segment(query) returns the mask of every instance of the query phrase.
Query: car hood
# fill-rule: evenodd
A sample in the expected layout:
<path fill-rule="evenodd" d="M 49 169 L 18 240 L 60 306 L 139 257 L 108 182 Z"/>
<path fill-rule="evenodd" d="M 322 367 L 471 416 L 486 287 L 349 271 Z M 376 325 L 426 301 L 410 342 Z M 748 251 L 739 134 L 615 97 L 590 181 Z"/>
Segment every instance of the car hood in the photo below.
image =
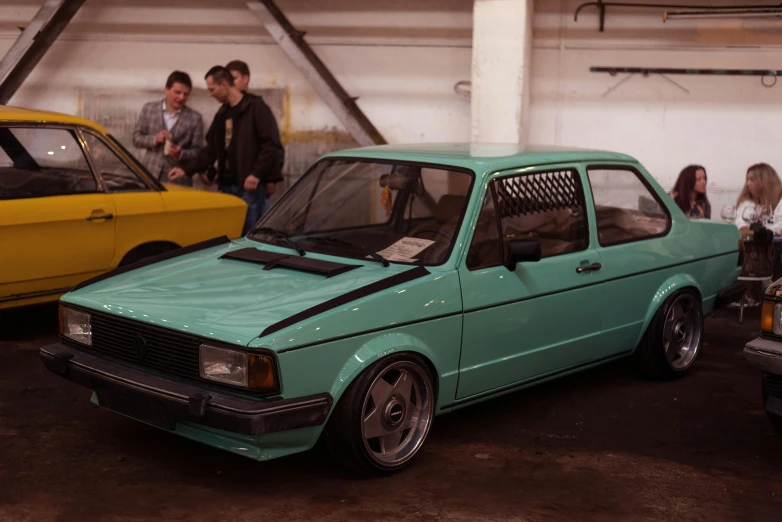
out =
<path fill-rule="evenodd" d="M 234 344 L 246 345 L 269 327 L 294 315 L 342 296 L 352 291 L 412 270 L 417 270 L 429 275 L 424 269 L 396 264 L 385 267 L 378 263 L 336 258 L 307 253 L 306 258 L 358 266 L 345 272 L 331 275 L 281 266 L 268 268 L 268 264 L 222 257 L 228 253 L 255 251 L 271 257 L 287 254 L 264 245 L 243 240 L 135 269 L 86 286 L 65 296 L 62 301 L 136 320 Z M 294 252 L 289 259 L 302 260 Z"/>

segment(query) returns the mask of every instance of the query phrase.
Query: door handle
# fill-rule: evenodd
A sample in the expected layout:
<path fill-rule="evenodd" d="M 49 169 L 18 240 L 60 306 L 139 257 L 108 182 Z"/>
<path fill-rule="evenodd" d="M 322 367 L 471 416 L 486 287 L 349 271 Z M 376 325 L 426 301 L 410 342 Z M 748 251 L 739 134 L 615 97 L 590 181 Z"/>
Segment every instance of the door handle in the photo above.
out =
<path fill-rule="evenodd" d="M 576 268 L 576 273 L 580 273 L 588 271 L 595 271 L 600 269 L 602 264 L 598 263 L 593 263 L 590 265 L 580 266 Z"/>
<path fill-rule="evenodd" d="M 113 216 L 114 217 L 112 213 L 106 213 L 108 214 L 96 215 L 91 215 L 86 218 L 88 221 L 97 220 L 106 220 L 113 219 Z"/>

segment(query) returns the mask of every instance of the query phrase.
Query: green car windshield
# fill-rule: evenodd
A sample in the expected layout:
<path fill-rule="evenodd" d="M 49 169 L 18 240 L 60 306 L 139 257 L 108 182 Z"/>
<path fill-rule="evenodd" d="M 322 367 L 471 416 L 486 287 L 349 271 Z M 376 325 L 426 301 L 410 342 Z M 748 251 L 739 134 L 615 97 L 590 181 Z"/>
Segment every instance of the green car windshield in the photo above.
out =
<path fill-rule="evenodd" d="M 450 254 L 463 219 L 474 177 L 473 173 L 450 167 L 373 160 L 340 158 L 320 160 L 293 185 L 253 228 L 247 236 L 253 240 L 294 248 L 302 252 L 315 252 L 328 255 L 430 266 L 444 263 Z"/>

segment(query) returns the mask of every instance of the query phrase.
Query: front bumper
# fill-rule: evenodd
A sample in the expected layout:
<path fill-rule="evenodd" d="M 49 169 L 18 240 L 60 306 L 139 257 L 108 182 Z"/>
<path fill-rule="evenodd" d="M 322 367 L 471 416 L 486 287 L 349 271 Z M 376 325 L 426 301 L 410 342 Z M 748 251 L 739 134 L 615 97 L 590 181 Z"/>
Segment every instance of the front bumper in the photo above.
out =
<path fill-rule="evenodd" d="M 183 383 L 156 376 L 88 354 L 62 343 L 41 347 L 40 358 L 47 369 L 62 377 L 93 390 L 97 396 L 100 405 L 116 412 L 170 431 L 175 430 L 177 421 L 185 421 L 239 434 L 259 435 L 321 425 L 328 416 L 333 400 L 329 392 L 292 399 L 251 399 L 239 397 L 192 384 Z"/>
<path fill-rule="evenodd" d="M 759 337 L 746 344 L 743 351 L 746 358 L 751 365 L 767 373 L 782 375 L 782 342 Z"/>
<path fill-rule="evenodd" d="M 762 386 L 764 407 L 767 413 L 775 417 L 782 418 L 782 342 L 763 338 L 757 338 L 745 345 L 744 351 L 745 357 L 752 366 L 762 370 Z"/>

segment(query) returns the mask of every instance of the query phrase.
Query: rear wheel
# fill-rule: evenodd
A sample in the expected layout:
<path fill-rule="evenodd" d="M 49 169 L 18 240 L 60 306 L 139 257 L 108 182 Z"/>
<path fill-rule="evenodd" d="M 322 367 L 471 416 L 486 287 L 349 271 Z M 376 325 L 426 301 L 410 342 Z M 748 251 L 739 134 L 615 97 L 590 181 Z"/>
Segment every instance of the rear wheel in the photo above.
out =
<path fill-rule="evenodd" d="M 430 430 L 434 409 L 434 381 L 425 361 L 415 354 L 395 354 L 380 360 L 362 372 L 347 389 L 337 405 L 325 433 L 327 445 L 332 456 L 341 464 L 352 470 L 363 474 L 376 475 L 397 471 L 407 466 L 420 450 Z"/>
<path fill-rule="evenodd" d="M 699 353 L 702 343 L 703 317 L 700 299 L 696 293 L 691 290 L 682 290 L 670 296 L 656 313 L 635 353 L 636 362 L 642 371 L 653 378 L 662 379 L 675 379 L 687 373 L 694 363 Z"/>

